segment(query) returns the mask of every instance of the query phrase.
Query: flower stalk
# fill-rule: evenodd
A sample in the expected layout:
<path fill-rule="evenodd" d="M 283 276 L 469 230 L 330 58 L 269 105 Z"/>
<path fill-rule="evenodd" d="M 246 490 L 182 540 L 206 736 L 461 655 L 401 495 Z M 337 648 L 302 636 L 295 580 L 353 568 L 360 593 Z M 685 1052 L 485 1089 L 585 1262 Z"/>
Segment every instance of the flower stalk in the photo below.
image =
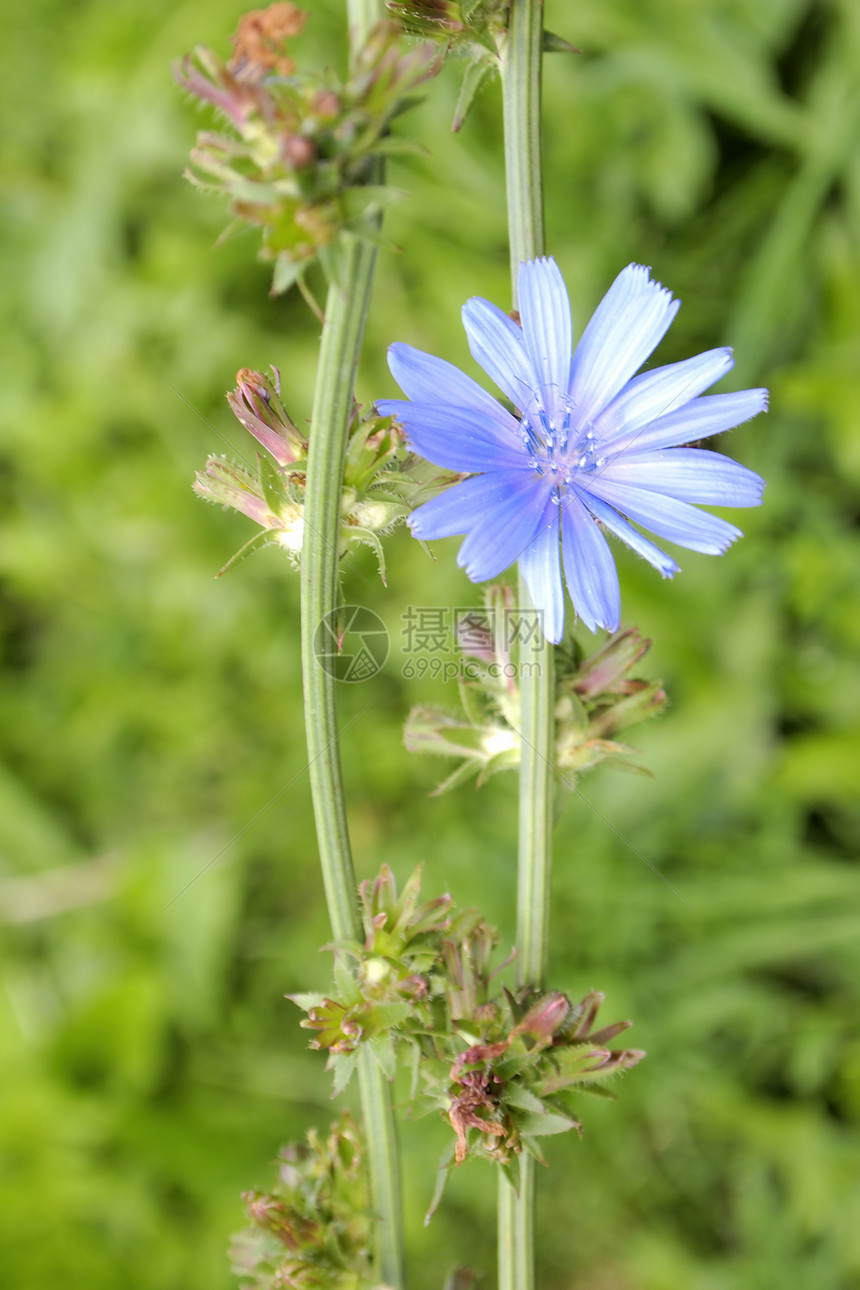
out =
<path fill-rule="evenodd" d="M 524 669 L 521 684 L 517 936 L 519 981 L 541 990 L 545 986 L 549 916 L 553 787 L 552 780 L 554 667 L 553 648 L 541 632 L 521 649 L 521 661 L 528 648 L 533 666 Z M 519 262 L 537 258 L 544 253 L 543 193 L 541 155 L 541 61 L 543 37 L 543 5 L 532 0 L 512 0 L 508 35 L 503 55 L 502 84 L 506 185 L 513 302 L 515 308 Z M 519 1192 L 502 1176 L 498 1186 L 498 1290 L 535 1290 L 534 1246 L 535 1160 L 525 1156 L 521 1162 Z M 519 577 L 519 602 L 522 609 L 532 604 L 522 573 Z"/>
<path fill-rule="evenodd" d="M 341 484 L 356 368 L 375 263 L 375 248 L 353 239 L 346 248 L 342 285 L 331 285 L 327 299 L 309 445 L 302 559 L 302 658 L 309 771 L 321 866 L 334 939 L 358 939 L 360 931 L 339 748 L 335 679 L 320 666 L 313 649 L 318 623 L 337 606 Z M 361 1057 L 360 1088 L 374 1211 L 377 1215 L 377 1266 L 381 1281 L 397 1290 L 405 1284 L 397 1159 L 390 1096 L 386 1081 L 368 1052 Z"/>
<path fill-rule="evenodd" d="M 302 662 L 309 771 L 322 873 L 334 939 L 356 939 L 361 933 L 346 812 L 339 745 L 335 679 L 319 665 L 313 648 L 318 623 L 337 606 L 341 486 L 358 358 L 369 300 L 376 257 L 375 248 L 366 242 L 347 237 L 341 282 L 329 286 L 316 384 L 309 445 L 301 581 Z M 371 1205 L 376 1218 L 376 1269 L 380 1281 L 396 1290 L 405 1286 L 399 1171 L 389 1086 L 369 1052 L 360 1057 L 360 1090 L 371 1187 Z M 379 12 L 375 0 L 348 0 L 347 10 L 353 59 Z"/>

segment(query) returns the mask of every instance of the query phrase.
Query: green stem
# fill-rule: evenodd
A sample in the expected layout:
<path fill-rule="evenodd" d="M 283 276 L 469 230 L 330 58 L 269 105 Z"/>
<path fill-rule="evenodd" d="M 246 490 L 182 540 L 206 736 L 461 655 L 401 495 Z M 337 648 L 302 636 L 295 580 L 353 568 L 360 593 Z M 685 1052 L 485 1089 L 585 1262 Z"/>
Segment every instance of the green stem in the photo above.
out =
<path fill-rule="evenodd" d="M 519 793 L 519 845 L 517 919 L 518 976 L 521 984 L 545 987 L 549 916 L 552 818 L 552 767 L 554 752 L 554 648 L 540 635 L 540 643 L 532 642 L 520 652 L 521 750 Z M 544 245 L 540 118 L 543 11 L 541 0 L 512 0 L 509 28 L 504 54 L 502 80 L 507 196 L 513 298 L 515 306 L 519 262 L 543 255 Z M 535 1192 L 534 1159 L 523 1155 L 520 1159 L 520 1186 L 517 1194 L 503 1176 L 499 1183 L 498 1232 L 499 1290 L 534 1290 L 534 1206 Z M 532 608 L 528 589 L 520 575 L 518 603 L 524 611 Z"/>
<path fill-rule="evenodd" d="M 338 546 L 340 534 L 340 495 L 357 365 L 376 257 L 372 247 L 349 239 L 343 263 L 343 283 L 328 290 L 309 441 L 306 501 L 302 550 L 302 665 L 309 773 L 326 900 L 335 940 L 361 940 L 361 923 L 356 906 L 356 878 L 353 870 L 338 738 L 338 710 L 334 679 L 318 664 L 313 643 L 318 624 L 338 605 Z M 396 1134 L 388 1083 L 367 1049 L 358 1058 L 358 1078 L 370 1176 L 371 1204 L 376 1215 L 376 1269 L 380 1281 L 396 1290 L 406 1286 Z M 353 58 L 379 14 L 377 0 L 348 0 L 347 10 Z"/>
<path fill-rule="evenodd" d="M 379 0 L 347 0 L 347 17 L 349 26 L 351 47 L 354 53 L 359 49 L 366 39 L 372 27 L 379 21 L 381 16 Z"/>
<path fill-rule="evenodd" d="M 375 250 L 351 238 L 345 250 L 342 285 L 329 288 L 309 440 L 302 566 L 302 657 L 309 772 L 323 879 L 334 939 L 363 939 L 356 903 L 356 886 L 347 823 L 340 755 L 334 678 L 319 665 L 313 646 L 318 623 L 337 608 L 339 529 L 343 463 L 352 404 L 355 374 L 375 263 Z M 389 1086 L 369 1051 L 362 1051 L 359 1068 L 364 1131 L 367 1144 L 373 1208 L 377 1218 L 377 1271 L 382 1282 L 398 1290 L 405 1285 L 398 1161 Z"/>
<path fill-rule="evenodd" d="M 313 640 L 320 621 L 337 608 L 340 514 L 343 466 L 353 398 L 356 370 L 375 266 L 375 251 L 371 246 L 349 238 L 344 255 L 342 283 L 328 291 L 309 441 L 302 562 L 302 660 L 309 773 L 324 886 L 334 939 L 362 940 L 362 931 L 356 903 L 356 885 L 348 830 L 339 746 L 335 680 L 317 662 Z M 363 1050 L 359 1060 L 359 1083 L 376 1231 L 376 1268 L 379 1279 L 394 1290 L 404 1290 L 405 1279 L 398 1153 L 389 1086 L 369 1051 Z M 379 0 L 346 0 L 353 59 L 379 14 Z"/>
<path fill-rule="evenodd" d="M 325 893 L 335 940 L 361 938 L 341 767 L 334 679 L 319 666 L 314 650 L 314 635 L 320 621 L 337 607 L 339 529 L 343 466 L 359 352 L 375 265 L 374 249 L 351 239 L 345 251 L 342 286 L 332 285 L 328 293 L 313 411 L 308 463 L 302 563 L 302 658 L 309 771 Z M 379 1279 L 396 1290 L 405 1286 L 399 1164 L 389 1086 L 367 1049 L 359 1057 L 359 1081 L 373 1205 L 376 1216 L 376 1262 Z M 379 0 L 346 0 L 353 59 L 379 16 Z"/>
<path fill-rule="evenodd" d="M 345 252 L 343 285 L 329 288 L 321 345 L 309 444 L 302 560 L 302 657 L 309 773 L 325 892 L 335 940 L 361 939 L 341 768 L 334 678 L 320 666 L 314 651 L 314 636 L 320 622 L 337 607 L 342 472 L 357 362 L 375 260 L 374 249 L 352 240 Z"/>
<path fill-rule="evenodd" d="M 518 267 L 520 262 L 544 254 L 544 240 L 541 137 L 540 122 L 541 88 L 541 57 L 543 33 L 543 6 L 540 0 L 512 0 L 509 28 L 503 53 L 502 80 L 507 205 L 513 294 L 516 301 Z"/>

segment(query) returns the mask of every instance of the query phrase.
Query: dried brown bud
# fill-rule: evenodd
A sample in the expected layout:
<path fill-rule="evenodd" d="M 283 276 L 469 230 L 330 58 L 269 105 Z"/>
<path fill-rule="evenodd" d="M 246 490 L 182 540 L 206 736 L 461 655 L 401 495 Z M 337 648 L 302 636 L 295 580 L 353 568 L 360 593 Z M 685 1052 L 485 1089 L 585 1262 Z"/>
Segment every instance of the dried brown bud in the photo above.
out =
<path fill-rule="evenodd" d="M 233 42 L 234 52 L 228 66 L 241 80 L 258 81 L 269 71 L 282 76 L 289 76 L 295 69 L 295 64 L 286 52 L 285 41 L 300 33 L 309 15 L 286 0 L 282 0 L 264 9 L 249 12 L 241 18 Z"/>

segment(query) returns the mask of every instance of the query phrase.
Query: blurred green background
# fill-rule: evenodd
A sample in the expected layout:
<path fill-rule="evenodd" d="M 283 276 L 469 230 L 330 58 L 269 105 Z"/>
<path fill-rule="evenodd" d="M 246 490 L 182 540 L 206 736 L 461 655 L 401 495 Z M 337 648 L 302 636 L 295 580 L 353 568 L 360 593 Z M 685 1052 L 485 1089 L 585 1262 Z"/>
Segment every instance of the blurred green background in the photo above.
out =
<path fill-rule="evenodd" d="M 213 249 L 225 212 L 184 184 L 180 171 L 202 119 L 171 81 L 170 62 L 200 41 L 225 53 L 241 7 L 232 0 L 33 0 L 4 10 L 0 86 L 3 114 L 0 623 L 3 664 L 0 772 L 0 1261 L 14 1290 L 220 1290 L 231 1285 L 224 1245 L 242 1221 L 239 1190 L 267 1183 L 278 1144 L 331 1117 L 328 1082 L 283 994 L 328 981 L 327 934 L 304 765 L 295 575 L 274 550 L 254 557 L 216 584 L 212 575 L 251 533 L 251 523 L 195 501 L 188 485 L 209 451 L 250 452 L 222 399 L 238 366 L 280 365 L 288 407 L 298 421 L 309 415 L 319 328 L 296 293 L 273 301 L 253 233 Z M 768 477 L 765 507 L 739 516 L 747 537 L 720 561 L 686 552 L 674 585 L 620 550 L 625 617 L 656 641 L 647 665 L 671 695 L 669 714 L 634 734 L 654 781 L 597 771 L 568 805 L 557 834 L 551 981 L 569 992 L 607 991 L 607 1017 L 632 1016 L 648 1059 L 621 1084 L 618 1103 L 584 1102 L 585 1140 L 552 1139 L 539 1216 L 542 1290 L 837 1289 L 860 1285 L 860 943 L 858 845 L 860 570 L 860 10 L 854 0 L 547 0 L 547 22 L 585 52 L 546 60 L 547 245 L 565 271 L 580 328 L 620 267 L 641 260 L 685 302 L 659 361 L 730 342 L 739 361 L 725 388 L 769 384 L 772 412 L 726 439 L 727 450 Z M 511 942 L 515 879 L 513 779 L 429 799 L 444 765 L 404 755 L 399 732 L 413 702 L 457 703 L 453 687 L 401 677 L 400 618 L 407 606 L 478 603 L 445 545 L 432 564 L 403 530 L 388 542 L 389 591 L 379 585 L 371 556 L 353 561 L 345 592 L 386 617 L 393 655 L 374 681 L 342 689 L 345 764 L 359 876 L 387 861 L 402 879 L 423 860 L 426 887 L 481 906 Z M 449 134 L 460 68 L 449 66 L 402 128 L 418 133 L 429 153 L 391 170 L 408 195 L 387 224 L 402 253 L 382 254 L 358 390 L 364 399 L 394 393 L 383 351 L 400 338 L 471 368 L 458 316 L 466 295 L 508 300 L 498 86 L 487 88 L 459 138 Z M 432 1122 L 404 1128 L 412 1286 L 432 1290 L 458 1260 L 494 1274 L 493 1187 L 488 1170 L 464 1167 L 430 1229 L 420 1226 L 445 1128 Z M 301 42 L 309 63 L 342 62 L 344 17 L 337 0 L 309 0 L 313 18 Z M 662 870 L 689 904 L 653 875 L 638 853 Z"/>

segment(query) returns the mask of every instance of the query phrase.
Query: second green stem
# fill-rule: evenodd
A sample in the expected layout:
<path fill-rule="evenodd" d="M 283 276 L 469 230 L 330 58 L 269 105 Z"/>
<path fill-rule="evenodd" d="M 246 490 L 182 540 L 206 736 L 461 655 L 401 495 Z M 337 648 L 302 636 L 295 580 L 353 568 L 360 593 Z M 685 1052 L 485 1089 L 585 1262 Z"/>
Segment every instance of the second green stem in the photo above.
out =
<path fill-rule="evenodd" d="M 519 843 L 517 915 L 518 978 L 520 983 L 544 988 L 548 942 L 553 800 L 552 771 L 554 752 L 554 651 L 541 632 L 537 642 L 525 631 L 530 647 L 521 649 L 519 678 L 521 699 L 520 732 Z M 502 71 L 507 201 L 513 296 L 516 307 L 517 277 L 520 263 L 544 254 L 540 113 L 543 7 L 539 0 L 513 0 Z M 520 1158 L 520 1186 L 517 1194 L 503 1176 L 499 1184 L 498 1236 L 499 1290 L 535 1290 L 534 1223 L 535 1185 L 533 1158 Z M 525 580 L 520 575 L 518 604 L 522 613 L 533 611 Z"/>

